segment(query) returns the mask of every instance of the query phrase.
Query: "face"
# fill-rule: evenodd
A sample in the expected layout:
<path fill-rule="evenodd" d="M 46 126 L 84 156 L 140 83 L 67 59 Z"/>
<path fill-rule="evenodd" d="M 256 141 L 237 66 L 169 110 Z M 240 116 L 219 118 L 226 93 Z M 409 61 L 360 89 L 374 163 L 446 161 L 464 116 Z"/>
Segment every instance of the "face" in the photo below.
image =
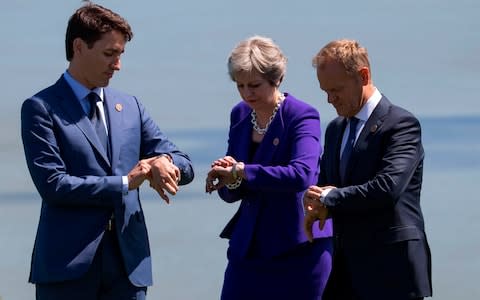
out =
<path fill-rule="evenodd" d="M 240 73 L 235 76 L 235 81 L 237 85 L 237 88 L 243 100 L 253 109 L 257 111 L 267 111 L 271 112 L 273 106 L 275 106 L 277 98 L 277 88 L 273 85 L 267 80 L 262 77 L 260 73 L 256 72 L 251 73 Z"/>
<path fill-rule="evenodd" d="M 354 116 L 361 108 L 368 98 L 364 100 L 363 93 L 364 81 L 362 78 L 365 69 L 353 76 L 346 73 L 345 68 L 339 63 L 331 60 L 326 62 L 322 68 L 317 68 L 317 76 L 321 89 L 326 92 L 327 96 L 328 102 L 334 106 L 339 116 L 348 117 Z"/>
<path fill-rule="evenodd" d="M 124 50 L 126 42 L 124 35 L 117 31 L 112 31 L 102 35 L 102 38 L 94 43 L 90 49 L 87 44 L 78 37 L 74 42 L 74 57 L 71 65 L 73 69 L 72 72 L 77 75 L 75 78 L 88 88 L 103 87 L 107 86 L 115 71 L 120 70 L 121 66 L 120 58 Z"/>

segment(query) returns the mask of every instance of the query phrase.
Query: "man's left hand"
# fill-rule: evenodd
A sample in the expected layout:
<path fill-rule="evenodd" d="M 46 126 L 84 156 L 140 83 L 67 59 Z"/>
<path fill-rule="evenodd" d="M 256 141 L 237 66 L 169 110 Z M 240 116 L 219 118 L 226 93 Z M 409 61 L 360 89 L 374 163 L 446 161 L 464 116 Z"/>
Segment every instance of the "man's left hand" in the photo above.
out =
<path fill-rule="evenodd" d="M 149 178 L 150 182 L 150 186 L 157 191 L 161 198 L 165 200 L 168 204 L 170 201 L 167 192 L 172 195 L 174 195 L 178 192 L 179 188 L 178 183 L 180 179 L 180 171 L 178 167 L 176 167 L 166 155 L 161 155 L 150 161 L 151 166 L 151 170 Z"/>
<path fill-rule="evenodd" d="M 303 201 L 305 209 L 304 228 L 306 235 L 310 242 L 314 241 L 313 240 L 313 231 L 312 227 L 314 222 L 318 220 L 319 222 L 319 229 L 322 230 L 328 217 L 328 209 L 320 200 L 321 195 L 324 190 L 333 188 L 335 187 L 329 186 L 322 187 L 314 186 L 310 186 L 304 195 Z"/>

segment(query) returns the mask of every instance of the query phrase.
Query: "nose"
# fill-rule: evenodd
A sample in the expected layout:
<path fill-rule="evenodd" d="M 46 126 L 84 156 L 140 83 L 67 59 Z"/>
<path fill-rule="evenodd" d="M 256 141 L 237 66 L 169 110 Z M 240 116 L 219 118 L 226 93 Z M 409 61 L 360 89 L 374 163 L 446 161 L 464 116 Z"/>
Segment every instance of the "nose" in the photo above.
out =
<path fill-rule="evenodd" d="M 112 69 L 116 71 L 119 71 L 121 68 L 121 62 L 120 57 L 116 57 L 113 61 L 111 65 Z"/>
<path fill-rule="evenodd" d="M 241 90 L 241 94 L 243 95 L 243 98 L 247 99 L 253 95 L 253 90 L 251 88 L 245 87 Z"/>

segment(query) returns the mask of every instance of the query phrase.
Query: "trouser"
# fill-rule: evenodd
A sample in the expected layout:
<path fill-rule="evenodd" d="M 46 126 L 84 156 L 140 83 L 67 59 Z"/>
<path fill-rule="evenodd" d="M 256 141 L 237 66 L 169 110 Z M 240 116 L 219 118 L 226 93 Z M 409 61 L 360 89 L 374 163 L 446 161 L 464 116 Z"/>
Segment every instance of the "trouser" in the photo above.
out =
<path fill-rule="evenodd" d="M 126 274 L 115 231 L 114 229 L 109 230 L 107 228 L 93 260 L 92 264 L 86 274 L 78 279 L 61 282 L 42 284 L 36 284 L 36 300 L 63 300 L 67 299 L 72 300 L 130 300 L 134 299 L 139 300 L 145 300 L 147 287 L 136 287 L 131 283 Z"/>

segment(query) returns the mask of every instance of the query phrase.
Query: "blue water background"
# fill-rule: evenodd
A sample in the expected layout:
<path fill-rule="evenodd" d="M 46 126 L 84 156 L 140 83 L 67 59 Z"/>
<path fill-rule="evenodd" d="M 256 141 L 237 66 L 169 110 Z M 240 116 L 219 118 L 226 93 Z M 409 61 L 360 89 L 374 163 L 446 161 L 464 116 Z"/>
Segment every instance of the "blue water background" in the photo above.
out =
<path fill-rule="evenodd" d="M 224 1 L 108 1 L 98 1 L 119 12 L 129 20 L 135 34 L 124 55 L 122 71 L 115 75 L 110 85 L 139 97 L 160 126 L 179 147 L 190 154 L 195 165 L 197 176 L 194 182 L 180 191 L 168 207 L 145 185 L 141 188 L 152 249 L 155 285 L 149 290 L 149 299 L 218 299 L 225 265 L 226 241 L 217 237 L 238 206 L 224 203 L 216 196 L 203 193 L 204 176 L 210 162 L 225 152 L 229 111 L 239 97 L 228 77 L 225 62 L 229 52 L 238 41 L 254 34 L 269 35 L 280 45 L 289 59 L 287 75 L 281 88 L 314 105 L 321 113 L 323 126 L 336 115 L 320 91 L 310 61 L 318 49 L 331 39 L 346 37 L 358 39 L 369 49 L 374 82 L 391 100 L 415 113 L 421 120 L 426 154 L 422 206 L 433 257 L 434 299 L 480 299 L 480 288 L 476 280 L 480 274 L 480 227 L 477 188 L 480 182 L 480 54 L 480 2 L 475 0 L 375 1 L 337 1 L 333 3 L 309 0 L 292 2 L 267 0 Z M 30 259 L 39 212 L 40 201 L 27 172 L 21 145 L 19 123 L 20 105 L 24 99 L 57 80 L 67 65 L 64 56 L 64 35 L 67 19 L 80 2 L 59 0 L 43 1 L 3 1 L 0 11 L 0 76 L 2 99 L 0 114 L 0 233 L 0 300 L 25 300 L 34 298 L 34 287 L 27 283 Z"/>

